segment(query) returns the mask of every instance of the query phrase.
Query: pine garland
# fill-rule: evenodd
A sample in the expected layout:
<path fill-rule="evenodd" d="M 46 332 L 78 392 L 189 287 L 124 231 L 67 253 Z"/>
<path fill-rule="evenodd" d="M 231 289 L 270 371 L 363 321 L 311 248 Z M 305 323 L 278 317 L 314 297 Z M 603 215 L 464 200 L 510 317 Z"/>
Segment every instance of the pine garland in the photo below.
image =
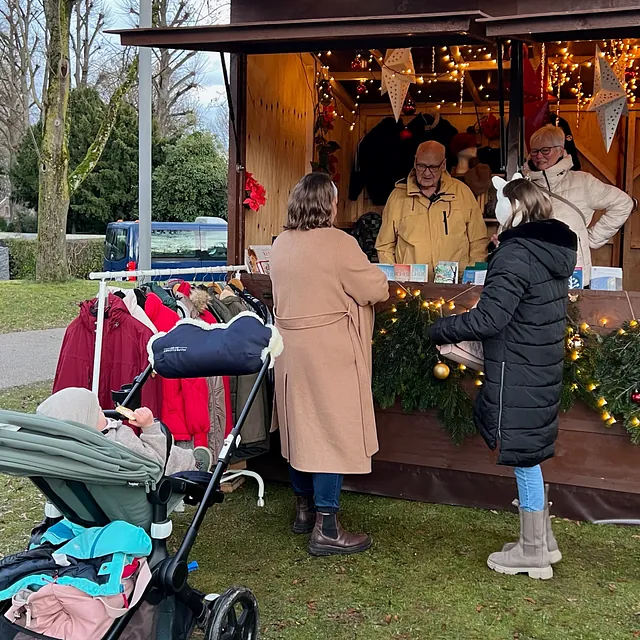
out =
<path fill-rule="evenodd" d="M 446 380 L 438 380 L 432 370 L 439 361 L 438 352 L 429 337 L 429 326 L 442 315 L 438 312 L 443 302 L 427 302 L 419 295 L 402 294 L 406 301 L 397 303 L 389 312 L 378 316 L 374 341 L 374 356 L 372 390 L 374 398 L 382 408 L 390 408 L 400 398 L 403 410 L 407 413 L 432 409 L 437 409 L 440 422 L 456 443 L 461 443 L 465 436 L 476 432 L 473 422 L 471 400 L 459 384 L 465 371 L 451 366 L 451 374 Z"/>
<path fill-rule="evenodd" d="M 441 359 L 429 336 L 429 327 L 442 313 L 447 304 L 444 299 L 429 301 L 421 297 L 421 292 L 416 290 L 413 294 L 401 290 L 399 302 L 387 312 L 378 316 L 373 342 L 373 397 L 381 408 L 389 408 L 400 398 L 402 408 L 406 413 L 436 409 L 442 425 L 457 445 L 476 431 L 473 422 L 471 401 L 461 382 L 471 374 L 463 368 L 450 363 L 451 373 L 446 380 L 436 379 L 433 369 Z M 603 337 L 580 319 L 576 296 L 570 296 L 561 411 L 568 412 L 578 399 L 599 413 L 605 425 L 610 427 L 620 421 L 630 433 L 632 444 L 640 445 L 640 323 L 634 319 Z M 482 384 L 481 378 L 474 374 L 477 386 Z"/>

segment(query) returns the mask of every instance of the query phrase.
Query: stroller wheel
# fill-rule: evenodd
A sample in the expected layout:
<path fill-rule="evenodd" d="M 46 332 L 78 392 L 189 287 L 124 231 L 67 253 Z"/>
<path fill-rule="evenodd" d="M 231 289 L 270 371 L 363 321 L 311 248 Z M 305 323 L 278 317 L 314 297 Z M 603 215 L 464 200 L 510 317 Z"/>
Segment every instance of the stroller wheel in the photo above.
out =
<path fill-rule="evenodd" d="M 259 631 L 259 615 L 257 602 L 252 592 L 244 587 L 232 587 L 216 599 L 213 604 L 205 636 L 206 640 L 257 640 Z"/>

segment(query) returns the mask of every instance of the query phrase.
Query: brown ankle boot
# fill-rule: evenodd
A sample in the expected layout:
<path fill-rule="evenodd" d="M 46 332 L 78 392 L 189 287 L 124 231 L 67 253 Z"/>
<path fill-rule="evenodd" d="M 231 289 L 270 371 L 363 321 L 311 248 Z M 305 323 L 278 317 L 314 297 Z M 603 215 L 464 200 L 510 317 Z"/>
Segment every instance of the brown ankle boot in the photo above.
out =
<path fill-rule="evenodd" d="M 365 534 L 351 534 L 343 529 L 336 514 L 327 514 L 317 513 L 315 524 L 309 543 L 309 553 L 314 556 L 347 555 L 367 551 L 371 546 L 372 542 L 370 537 Z"/>
<path fill-rule="evenodd" d="M 316 516 L 315 512 L 312 511 L 313 503 L 311 499 L 306 497 L 296 496 L 296 517 L 292 529 L 293 533 L 298 534 L 307 534 L 311 533 L 314 527 Z"/>

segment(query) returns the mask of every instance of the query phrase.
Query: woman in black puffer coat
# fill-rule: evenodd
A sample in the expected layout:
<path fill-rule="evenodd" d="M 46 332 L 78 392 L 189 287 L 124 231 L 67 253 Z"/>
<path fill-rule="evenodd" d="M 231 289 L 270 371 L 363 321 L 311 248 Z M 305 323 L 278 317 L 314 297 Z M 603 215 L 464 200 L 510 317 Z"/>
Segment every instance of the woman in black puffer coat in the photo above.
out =
<path fill-rule="evenodd" d="M 562 386 L 568 292 L 568 279 L 573 273 L 576 262 L 577 237 L 564 223 L 551 219 L 551 204 L 540 190 L 529 181 L 518 179 L 505 185 L 503 196 L 509 199 L 511 216 L 499 238 L 499 245 L 490 258 L 486 280 L 478 305 L 469 312 L 437 321 L 431 328 L 431 338 L 438 345 L 471 340 L 483 342 L 485 362 L 485 382 L 476 399 L 474 414 L 476 424 L 490 449 L 500 448 L 498 463 L 515 467 L 519 493 L 521 528 L 520 540 L 489 557 L 488 565 L 498 572 L 512 574 L 527 572 L 531 577 L 550 578 L 553 574 L 551 563 L 561 559 L 551 528 L 540 463 L 554 455 Z"/>

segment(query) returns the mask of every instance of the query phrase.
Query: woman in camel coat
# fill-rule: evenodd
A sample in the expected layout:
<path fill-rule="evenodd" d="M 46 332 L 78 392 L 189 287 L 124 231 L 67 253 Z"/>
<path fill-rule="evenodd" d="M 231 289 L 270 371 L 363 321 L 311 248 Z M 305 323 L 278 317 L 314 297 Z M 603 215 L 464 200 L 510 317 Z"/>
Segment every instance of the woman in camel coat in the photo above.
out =
<path fill-rule="evenodd" d="M 321 173 L 313 173 L 304 177 L 293 190 L 289 199 L 287 225 L 273 245 L 270 262 L 276 324 L 282 334 L 285 346 L 284 354 L 276 361 L 276 398 L 274 429 L 280 429 L 283 456 L 288 460 L 297 504 L 297 516 L 292 530 L 297 533 L 312 533 L 309 549 L 313 555 L 347 554 L 365 550 L 372 544 L 368 535 L 346 533 L 337 520 L 343 474 L 362 474 L 371 472 L 371 459 L 378 449 L 371 386 L 371 343 L 374 319 L 374 305 L 389 297 L 387 278 L 376 266 L 371 264 L 350 235 L 332 227 L 337 211 L 337 189 L 328 176 Z"/>

